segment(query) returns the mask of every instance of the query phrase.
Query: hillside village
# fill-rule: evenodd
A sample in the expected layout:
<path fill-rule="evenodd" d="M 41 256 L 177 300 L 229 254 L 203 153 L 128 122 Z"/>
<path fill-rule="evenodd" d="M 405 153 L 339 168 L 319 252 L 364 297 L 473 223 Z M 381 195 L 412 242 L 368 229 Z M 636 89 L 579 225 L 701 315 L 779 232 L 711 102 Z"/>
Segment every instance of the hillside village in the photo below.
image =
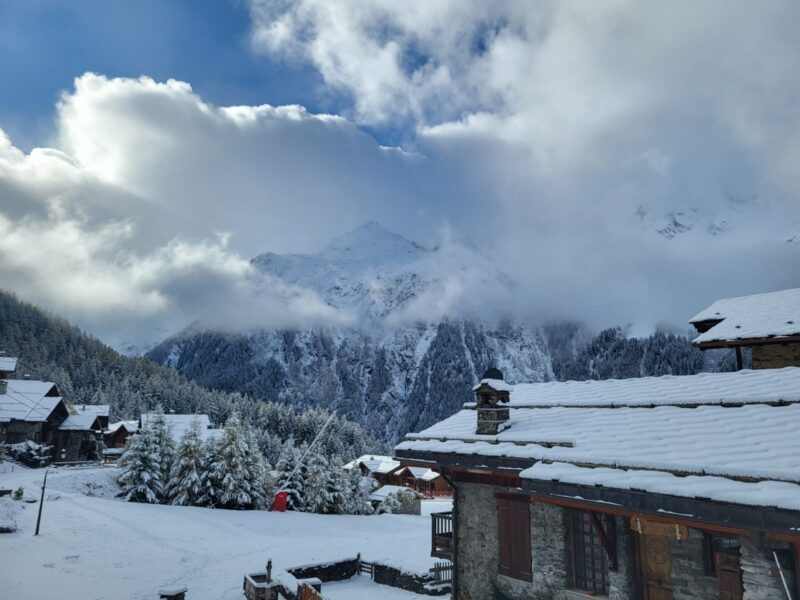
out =
<path fill-rule="evenodd" d="M 169 519 L 168 536 L 184 536 L 182 511 L 208 510 L 215 531 L 226 522 L 281 528 L 286 533 L 247 541 L 260 558 L 244 571 L 241 591 L 212 592 L 219 587 L 169 562 L 169 538 L 161 577 L 143 597 L 232 598 L 360 598 L 451 594 L 453 598 L 516 598 L 705 599 L 778 600 L 800 594 L 800 477 L 796 457 L 800 379 L 800 289 L 718 301 L 692 318 L 698 349 L 734 348 L 740 370 L 725 373 L 508 385 L 498 369 L 489 369 L 473 389 L 475 401 L 444 421 L 406 437 L 389 455 L 366 454 L 346 462 L 329 461 L 310 444 L 297 447 L 290 443 L 274 466 L 264 455 L 251 424 L 235 415 L 215 426 L 208 415 L 147 412 L 134 419 L 116 419 L 110 405 L 70 404 L 53 382 L 36 381 L 17 372 L 17 358 L 1 355 L 0 438 L 7 459 L 0 468 L 1 544 L 12 544 L 12 563 L 38 551 L 30 543 L 37 503 L 44 509 L 43 537 L 54 543 L 67 531 L 61 522 L 78 509 L 91 524 L 101 514 L 137 519 L 137 506 L 159 505 Z M 350 542 L 311 551 L 309 536 L 327 520 Z M 201 529 L 192 543 L 224 548 L 226 536 L 205 537 Z M 92 540 L 79 531 L 68 544 L 87 550 Z M 136 546 L 128 557 L 139 569 L 147 546 Z M 64 556 L 64 573 L 86 573 L 70 565 L 82 559 Z M 743 348 L 752 356 L 752 369 L 743 369 Z M 404 536 L 402 546 L 384 544 L 396 535 Z M 230 583 L 238 574 L 227 572 L 216 575 Z M 47 489 L 40 488 L 45 470 L 50 477 Z"/>

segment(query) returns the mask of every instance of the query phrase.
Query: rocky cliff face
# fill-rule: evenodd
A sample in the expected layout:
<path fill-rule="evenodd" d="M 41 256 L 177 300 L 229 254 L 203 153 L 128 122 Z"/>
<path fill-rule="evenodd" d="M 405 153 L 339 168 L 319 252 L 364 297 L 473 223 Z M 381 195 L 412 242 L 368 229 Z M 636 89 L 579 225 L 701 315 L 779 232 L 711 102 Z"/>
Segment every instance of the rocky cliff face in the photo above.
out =
<path fill-rule="evenodd" d="M 262 254 L 252 261 L 259 270 L 288 283 L 313 290 L 331 306 L 352 312 L 358 325 L 348 327 L 258 331 L 230 334 L 194 330 L 165 341 L 148 353 L 153 360 L 174 368 L 208 388 L 247 393 L 254 398 L 284 402 L 303 407 L 324 407 L 364 426 L 368 432 L 392 444 L 406 432 L 421 429 L 457 411 L 463 403 L 472 400 L 471 389 L 487 367 L 499 367 L 509 382 L 533 382 L 567 378 L 579 379 L 693 372 L 720 367 L 690 347 L 686 338 L 662 335 L 649 341 L 629 340 L 616 328 L 592 339 L 579 324 L 563 323 L 534 328 L 511 323 L 496 324 L 468 316 L 447 317 L 449 300 L 462 304 L 484 293 L 511 293 L 514 284 L 490 262 L 468 248 L 454 244 L 432 248 L 418 245 L 371 222 L 330 243 L 319 254 Z"/>

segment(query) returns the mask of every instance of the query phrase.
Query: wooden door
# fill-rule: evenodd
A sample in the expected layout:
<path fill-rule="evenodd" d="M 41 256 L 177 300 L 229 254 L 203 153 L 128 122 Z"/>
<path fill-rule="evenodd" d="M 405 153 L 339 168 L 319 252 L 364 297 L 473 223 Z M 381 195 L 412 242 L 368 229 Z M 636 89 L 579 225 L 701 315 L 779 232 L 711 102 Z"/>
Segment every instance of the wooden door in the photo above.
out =
<path fill-rule="evenodd" d="M 720 600 L 743 600 L 742 572 L 740 565 L 740 558 L 738 550 L 733 550 L 720 550 L 715 553 L 715 560 L 720 592 L 719 597 Z"/>
<path fill-rule="evenodd" d="M 672 600 L 671 573 L 671 556 L 669 540 L 666 536 L 648 535 L 639 536 L 640 564 L 644 596 L 646 600 Z"/>

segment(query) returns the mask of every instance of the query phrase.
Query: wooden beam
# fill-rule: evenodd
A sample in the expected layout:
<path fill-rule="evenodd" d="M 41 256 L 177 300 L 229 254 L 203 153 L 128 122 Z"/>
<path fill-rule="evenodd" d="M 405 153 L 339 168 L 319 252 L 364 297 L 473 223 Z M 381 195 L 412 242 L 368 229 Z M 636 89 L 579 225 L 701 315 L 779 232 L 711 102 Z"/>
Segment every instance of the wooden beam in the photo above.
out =
<path fill-rule="evenodd" d="M 792 335 L 777 337 L 756 338 L 729 340 L 719 340 L 694 343 L 693 345 L 699 349 L 703 350 L 721 348 L 730 348 L 746 346 L 755 346 L 779 344 L 785 344 L 800 343 L 800 334 L 794 334 Z"/>
<path fill-rule="evenodd" d="M 534 494 L 530 496 L 533 501 L 552 505 L 581 510 L 588 512 L 597 511 L 613 515 L 631 517 L 641 514 L 641 511 L 636 511 L 610 505 L 600 505 L 596 503 L 568 498 L 558 498 Z M 754 533 L 747 529 L 682 518 L 675 516 L 667 516 L 647 513 L 648 521 L 684 525 L 695 529 L 736 536 L 750 537 Z M 791 539 L 800 539 L 799 534 Z M 781 539 L 779 536 L 773 539 Z"/>
<path fill-rule="evenodd" d="M 737 366 L 737 370 L 742 370 L 743 368 L 743 361 L 742 350 L 741 346 L 736 346 L 735 348 L 736 362 Z"/>
<path fill-rule="evenodd" d="M 599 536 L 606 552 L 609 562 L 609 569 L 616 572 L 618 569 L 617 554 L 615 545 L 613 544 L 604 528 L 600 518 L 596 512 L 588 512 L 592 524 Z"/>

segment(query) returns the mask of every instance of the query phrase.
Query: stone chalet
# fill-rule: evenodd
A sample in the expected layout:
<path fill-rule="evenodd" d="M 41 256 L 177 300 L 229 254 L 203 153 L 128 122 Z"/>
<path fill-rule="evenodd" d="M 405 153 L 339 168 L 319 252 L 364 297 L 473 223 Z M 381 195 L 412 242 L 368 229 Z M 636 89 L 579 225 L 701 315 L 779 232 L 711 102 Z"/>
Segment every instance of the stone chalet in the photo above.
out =
<path fill-rule="evenodd" d="M 699 349 L 735 348 L 739 368 L 742 368 L 742 347 L 751 347 L 753 368 L 777 368 L 785 366 L 800 366 L 800 288 L 719 300 L 689 320 L 700 334 L 692 341 Z"/>
<path fill-rule="evenodd" d="M 786 366 L 781 368 L 616 380 L 508 385 L 499 371 L 491 368 L 474 390 L 475 401 L 456 414 L 419 433 L 410 434 L 396 447 L 395 456 L 407 464 L 436 468 L 455 488 L 453 512 L 432 515 L 432 555 L 452 559 L 454 598 L 461 600 L 507 599 L 572 600 L 591 597 L 618 600 L 785 600 L 800 595 L 800 367 Z"/>

